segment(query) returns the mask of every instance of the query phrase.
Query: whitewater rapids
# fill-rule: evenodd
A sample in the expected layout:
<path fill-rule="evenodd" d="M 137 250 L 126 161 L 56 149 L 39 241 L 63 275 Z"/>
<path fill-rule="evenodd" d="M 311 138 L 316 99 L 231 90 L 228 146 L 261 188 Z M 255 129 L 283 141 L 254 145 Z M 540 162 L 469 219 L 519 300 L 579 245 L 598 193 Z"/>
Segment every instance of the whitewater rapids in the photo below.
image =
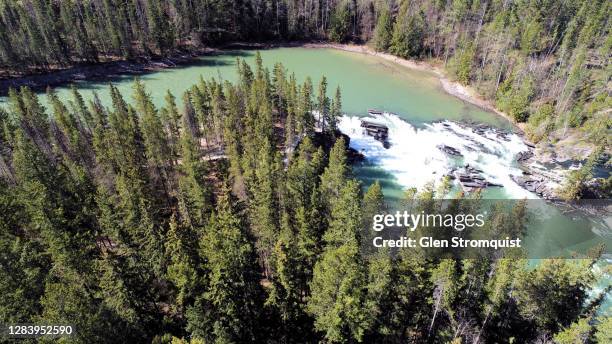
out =
<path fill-rule="evenodd" d="M 536 195 L 522 188 L 511 179 L 509 175 L 521 175 L 522 171 L 517 166 L 516 160 L 517 154 L 529 149 L 518 135 L 511 133 L 501 136 L 495 129 L 487 128 L 481 135 L 470 128 L 451 121 L 446 121 L 427 124 L 422 128 L 416 128 L 394 114 L 384 113 L 385 114 L 366 117 L 344 116 L 340 119 L 338 127 L 342 132 L 350 137 L 350 146 L 363 154 L 367 160 L 392 174 L 400 185 L 405 188 L 413 187 L 420 188 L 430 182 L 436 183 L 455 168 L 460 168 L 468 164 L 483 171 L 482 175 L 489 181 L 504 185 L 503 192 L 511 199 L 538 199 Z M 361 125 L 362 119 L 382 124 L 388 127 L 388 140 L 391 148 L 385 149 L 382 143 L 365 134 Z M 460 151 L 463 157 L 449 157 L 437 147 L 441 145 L 447 145 Z"/>

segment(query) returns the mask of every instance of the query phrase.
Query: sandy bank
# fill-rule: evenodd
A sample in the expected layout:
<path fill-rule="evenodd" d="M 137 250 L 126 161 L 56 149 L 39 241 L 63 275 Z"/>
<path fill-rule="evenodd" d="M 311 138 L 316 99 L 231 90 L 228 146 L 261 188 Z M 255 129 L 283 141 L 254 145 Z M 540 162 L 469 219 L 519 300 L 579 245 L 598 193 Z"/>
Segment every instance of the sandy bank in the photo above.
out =
<path fill-rule="evenodd" d="M 306 43 L 301 46 L 309 48 L 329 48 L 375 56 L 408 68 L 424 71 L 432 72 L 439 78 L 442 89 L 449 94 L 481 108 L 495 113 L 509 120 L 521 135 L 523 132 L 523 126 L 514 122 L 507 114 L 499 110 L 489 101 L 481 97 L 472 87 L 463 85 L 450 79 L 444 69 L 429 62 L 404 59 L 388 53 L 378 52 L 366 45 L 343 44 L 321 43 Z"/>

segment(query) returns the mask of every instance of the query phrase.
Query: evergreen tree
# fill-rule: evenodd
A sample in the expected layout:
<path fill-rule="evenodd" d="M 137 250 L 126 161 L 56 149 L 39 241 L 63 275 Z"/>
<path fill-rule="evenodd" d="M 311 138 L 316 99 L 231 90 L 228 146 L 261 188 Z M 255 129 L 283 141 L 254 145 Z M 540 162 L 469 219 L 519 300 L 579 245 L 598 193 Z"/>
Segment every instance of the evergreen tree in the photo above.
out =
<path fill-rule="evenodd" d="M 298 233 L 292 227 L 288 214 L 284 213 L 281 230 L 273 252 L 275 276 L 269 294 L 267 304 L 272 305 L 278 310 L 282 326 L 280 333 L 284 341 L 303 341 L 307 338 L 313 338 L 312 320 L 306 313 L 306 300 L 309 293 L 308 285 L 312 274 L 312 267 L 309 263 L 306 248 L 302 241 L 304 233 Z M 296 233 L 300 238 L 298 242 L 294 239 Z"/>
<path fill-rule="evenodd" d="M 180 135 L 181 163 L 179 168 L 180 174 L 178 178 L 178 198 L 179 212 L 181 216 L 181 220 L 186 226 L 196 229 L 204 226 L 207 218 L 207 214 L 211 209 L 209 201 L 209 191 L 205 184 L 205 178 L 207 171 L 205 163 L 203 162 L 199 153 L 199 146 L 189 130 L 183 130 Z"/>
<path fill-rule="evenodd" d="M 593 281 L 593 277 L 590 267 L 591 262 L 587 260 L 576 264 L 571 264 L 564 260 L 553 259 L 543 261 L 540 266 L 533 270 L 520 275 L 515 292 L 519 309 L 522 315 L 528 319 L 533 319 L 538 329 L 548 333 L 556 333 L 562 326 L 570 326 L 573 319 L 577 319 L 583 310 L 583 305 L 587 296 L 586 289 Z"/>
<path fill-rule="evenodd" d="M 368 329 L 371 321 L 369 312 L 364 306 L 366 291 L 364 287 L 367 278 L 358 254 L 358 247 L 353 243 L 347 243 L 342 245 L 327 249 L 315 266 L 311 286 L 311 296 L 308 301 L 307 310 L 315 319 L 315 329 L 323 334 L 327 341 L 332 342 L 361 341 L 365 333 Z"/>
<path fill-rule="evenodd" d="M 84 100 L 77 88 L 73 83 L 71 86 L 72 101 L 69 102 L 71 109 L 75 116 L 78 120 L 85 124 L 85 127 L 90 134 L 94 127 L 93 118 L 91 112 L 87 108 Z"/>
<path fill-rule="evenodd" d="M 185 306 L 191 304 L 198 290 L 202 285 L 203 273 L 198 269 L 199 257 L 197 253 L 197 247 L 194 247 L 197 240 L 196 232 L 185 226 L 181 226 L 174 215 L 170 219 L 169 229 L 166 234 L 165 247 L 166 256 L 168 257 L 168 264 L 166 274 L 167 278 L 176 287 L 176 300 L 178 311 L 182 311 Z"/>
<path fill-rule="evenodd" d="M 166 198 L 168 198 L 170 185 L 169 184 L 169 169 L 172 159 L 171 154 L 168 148 L 168 144 L 158 112 L 153 104 L 150 96 L 146 91 L 143 83 L 137 78 L 134 83 L 134 97 L 136 110 L 141 118 L 141 123 L 143 142 L 145 149 L 145 153 L 149 164 L 155 172 L 152 177 L 154 182 L 158 183 L 160 188 L 162 188 Z"/>
<path fill-rule="evenodd" d="M 323 76 L 319 84 L 317 99 L 317 104 L 318 118 L 319 126 L 323 132 L 329 131 L 330 119 L 330 100 L 327 94 L 327 80 L 325 76 Z"/>
<path fill-rule="evenodd" d="M 393 30 L 393 20 L 390 12 L 388 7 L 384 4 L 383 4 L 379 14 L 374 33 L 373 42 L 374 40 L 374 46 L 377 51 L 387 51 L 391 45 L 392 36 Z"/>
<path fill-rule="evenodd" d="M 229 191 L 226 189 L 218 201 L 216 212 L 212 217 L 206 231 L 200 240 L 200 251 L 205 260 L 205 268 L 209 273 L 208 283 L 202 294 L 196 297 L 194 305 L 189 308 L 187 313 L 188 329 L 194 337 L 198 337 L 207 341 L 224 342 L 240 342 L 256 340 L 258 319 L 261 308 L 261 291 L 259 283 L 259 275 L 254 264 L 254 251 L 245 232 L 244 222 L 239 218 L 230 199 Z"/>
<path fill-rule="evenodd" d="M 177 164 L 176 160 L 179 154 L 180 147 L 179 138 L 181 126 L 181 115 L 178 110 L 176 103 L 176 99 L 172 93 L 168 90 L 164 99 L 165 99 L 166 106 L 160 110 L 160 120 L 163 126 L 166 135 L 171 156 L 174 164 Z"/>
<path fill-rule="evenodd" d="M 340 137 L 335 143 L 329 154 L 329 161 L 325 170 L 321 176 L 321 189 L 323 200 L 327 207 L 330 207 L 334 200 L 339 197 L 341 188 L 342 188 L 349 174 L 348 167 L 346 161 L 346 145 L 343 137 Z"/>
<path fill-rule="evenodd" d="M 34 227 L 28 229 L 25 212 L 17 193 L 8 186 L 4 181 L 0 179 L 0 210 L 3 215 L 0 219 L 0 248 L 3 252 L 0 256 L 0 286 L 3 291 L 3 296 L 0 300 L 0 320 L 6 323 L 23 323 L 34 321 L 36 316 L 41 313 L 42 307 L 40 301 L 45 289 L 45 281 L 52 262 L 49 255 L 45 252 L 44 243 L 37 240 L 32 240 L 23 234 L 33 231 Z"/>
<path fill-rule="evenodd" d="M 373 228 L 373 219 L 375 215 L 382 214 L 385 210 L 384 198 L 380 184 L 377 180 L 376 182 L 369 187 L 364 195 L 361 213 L 362 223 L 361 229 L 362 228 L 364 236 L 364 246 L 369 247 L 372 243 L 374 233 Z"/>
<path fill-rule="evenodd" d="M 276 197 L 276 192 L 274 188 L 276 181 L 273 174 L 273 170 L 271 153 L 271 145 L 265 140 L 259 151 L 255 173 L 255 182 L 251 189 L 252 199 L 250 206 L 250 216 L 253 230 L 257 238 L 257 249 L 267 277 L 272 273 L 270 265 L 270 257 L 278 232 L 278 205 Z"/>
<path fill-rule="evenodd" d="M 351 11 L 350 6 L 348 1 L 341 1 L 336 7 L 332 15 L 331 20 L 331 24 L 329 32 L 329 36 L 332 41 L 341 43 L 345 41 L 349 38 L 350 33 L 351 19 Z"/>
<path fill-rule="evenodd" d="M 403 58 L 416 57 L 420 55 L 422 51 L 423 39 L 425 30 L 424 15 L 422 12 L 418 13 L 410 13 L 408 6 L 409 1 L 404 1 L 400 7 L 399 13 L 394 25 L 393 34 L 389 51 L 394 54 Z"/>
<path fill-rule="evenodd" d="M 315 120 L 312 112 L 314 108 L 312 100 L 313 92 L 312 80 L 308 76 L 301 88 L 301 97 L 299 97 L 298 106 L 299 110 L 298 114 L 299 128 L 298 132 L 308 136 L 312 136 L 315 130 Z"/>
<path fill-rule="evenodd" d="M 331 106 L 329 114 L 328 124 L 330 132 L 335 135 L 335 133 L 338 129 L 337 126 L 339 119 L 342 115 L 342 104 L 340 88 L 337 86 L 335 93 L 334 98 L 331 103 Z"/>

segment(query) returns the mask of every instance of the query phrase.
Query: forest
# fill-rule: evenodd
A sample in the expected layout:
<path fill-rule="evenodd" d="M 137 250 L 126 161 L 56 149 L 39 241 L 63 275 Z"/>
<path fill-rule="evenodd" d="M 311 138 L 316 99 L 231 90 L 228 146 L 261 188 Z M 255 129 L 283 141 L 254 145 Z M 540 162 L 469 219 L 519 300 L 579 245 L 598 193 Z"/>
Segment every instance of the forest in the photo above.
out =
<path fill-rule="evenodd" d="M 268 71 L 258 54 L 254 67 L 237 59 L 238 83 L 202 79 L 178 98 L 168 91 L 163 108 L 155 108 L 143 82 L 134 80 L 132 95 L 123 95 L 111 84 L 112 105 L 104 106 L 97 97 L 86 103 L 76 87 L 72 89 L 72 99 L 62 102 L 50 88 L 47 93 L 48 110 L 30 89 L 11 90 L 6 110 L 0 111 L 0 267 L 0 320 L 4 323 L 34 323 L 73 324 L 77 330 L 68 342 L 85 343 L 294 343 L 313 342 L 342 343 L 370 342 L 387 343 L 608 343 L 611 335 L 612 318 L 599 315 L 599 307 L 608 290 L 590 294 L 597 277 L 593 269 L 601 251 L 595 250 L 585 260 L 548 259 L 533 268 L 525 258 L 442 259 L 412 252 L 393 255 L 384 250 L 364 255 L 373 215 L 385 211 L 386 204 L 379 183 L 364 187 L 351 175 L 346 138 L 335 129 L 342 106 L 341 90 L 328 91 L 325 76 L 315 85 L 309 77 L 301 85 L 280 63 Z M 454 214 L 468 211 L 461 195 L 443 210 L 435 200 L 446 195 L 449 186 L 406 191 L 405 206 L 424 211 Z M 494 208 L 486 222 L 492 231 L 502 228 L 513 233 L 522 233 L 528 220 L 523 201 L 510 210 Z"/>
<path fill-rule="evenodd" d="M 373 215 L 387 210 L 381 184 L 363 185 L 352 176 L 347 139 L 335 129 L 343 108 L 341 89 L 329 90 L 325 76 L 300 83 L 281 63 L 268 70 L 258 56 L 253 66 L 237 59 L 237 83 L 205 78 L 182 94 L 167 93 L 163 107 L 155 107 L 144 83 L 136 78 L 132 94 L 122 94 L 110 84 L 112 104 L 103 104 L 97 97 L 87 102 L 75 86 L 70 99 L 62 100 L 49 88 L 45 104 L 27 87 L 12 91 L 0 111 L 0 323 L 74 324 L 76 334 L 65 341 L 78 343 L 358 343 L 611 343 L 612 317 L 601 315 L 601 304 L 609 289 L 593 293 L 599 249 L 583 260 L 547 259 L 534 266 L 526 258 L 447 259 L 382 251 L 363 255 Z M 117 60 L 147 60 L 234 42 L 265 42 L 318 41 L 367 44 L 384 53 L 441 64 L 459 82 L 472 86 L 523 126 L 534 142 L 561 144 L 567 137 L 577 137 L 604 157 L 610 146 L 610 48 L 612 44 L 609 0 L 501 0 L 377 0 L 169 0 L 0 0 L 0 74 L 7 78 Z M 403 204 L 425 212 L 463 212 L 465 195 L 458 196 L 450 208 L 441 209 L 436 200 L 448 195 L 448 188 L 428 186 L 422 190 L 406 190 Z M 486 222 L 492 229 L 522 234 L 529 220 L 521 201 L 510 211 L 494 208 Z M 592 155 L 585 167 L 572 173 L 567 199 L 577 198 L 597 156 Z"/>

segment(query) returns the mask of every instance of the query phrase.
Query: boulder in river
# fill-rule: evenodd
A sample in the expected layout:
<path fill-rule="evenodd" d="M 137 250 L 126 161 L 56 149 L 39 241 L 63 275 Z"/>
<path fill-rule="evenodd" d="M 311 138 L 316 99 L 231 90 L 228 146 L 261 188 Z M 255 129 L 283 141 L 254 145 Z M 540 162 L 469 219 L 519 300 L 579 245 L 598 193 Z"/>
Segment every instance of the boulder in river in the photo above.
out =
<path fill-rule="evenodd" d="M 483 171 L 472 166 L 468 164 L 462 169 L 454 171 L 454 175 L 460 184 L 462 188 L 465 192 L 469 192 L 473 191 L 477 189 L 483 189 L 489 187 L 503 187 L 503 184 L 494 183 L 487 180 L 482 175 Z"/>
<path fill-rule="evenodd" d="M 388 141 L 388 127 L 383 124 L 378 123 L 362 119 L 361 122 L 361 127 L 364 128 L 364 133 L 369 136 L 373 137 L 376 140 L 382 143 L 384 147 L 388 149 L 390 145 Z"/>
<path fill-rule="evenodd" d="M 510 175 L 510 178 L 520 186 L 527 190 L 536 194 L 546 199 L 555 199 L 554 191 L 549 188 L 547 184 L 547 179 L 540 176 L 536 174 L 530 173 L 531 174 L 518 176 Z"/>
<path fill-rule="evenodd" d="M 519 162 L 524 162 L 530 159 L 534 156 L 534 153 L 530 150 L 526 150 L 528 151 L 519 152 L 517 155 L 516 161 Z"/>
<path fill-rule="evenodd" d="M 452 156 L 463 156 L 461 152 L 457 149 L 453 147 L 446 145 L 439 145 L 436 147 L 445 153 Z"/>

